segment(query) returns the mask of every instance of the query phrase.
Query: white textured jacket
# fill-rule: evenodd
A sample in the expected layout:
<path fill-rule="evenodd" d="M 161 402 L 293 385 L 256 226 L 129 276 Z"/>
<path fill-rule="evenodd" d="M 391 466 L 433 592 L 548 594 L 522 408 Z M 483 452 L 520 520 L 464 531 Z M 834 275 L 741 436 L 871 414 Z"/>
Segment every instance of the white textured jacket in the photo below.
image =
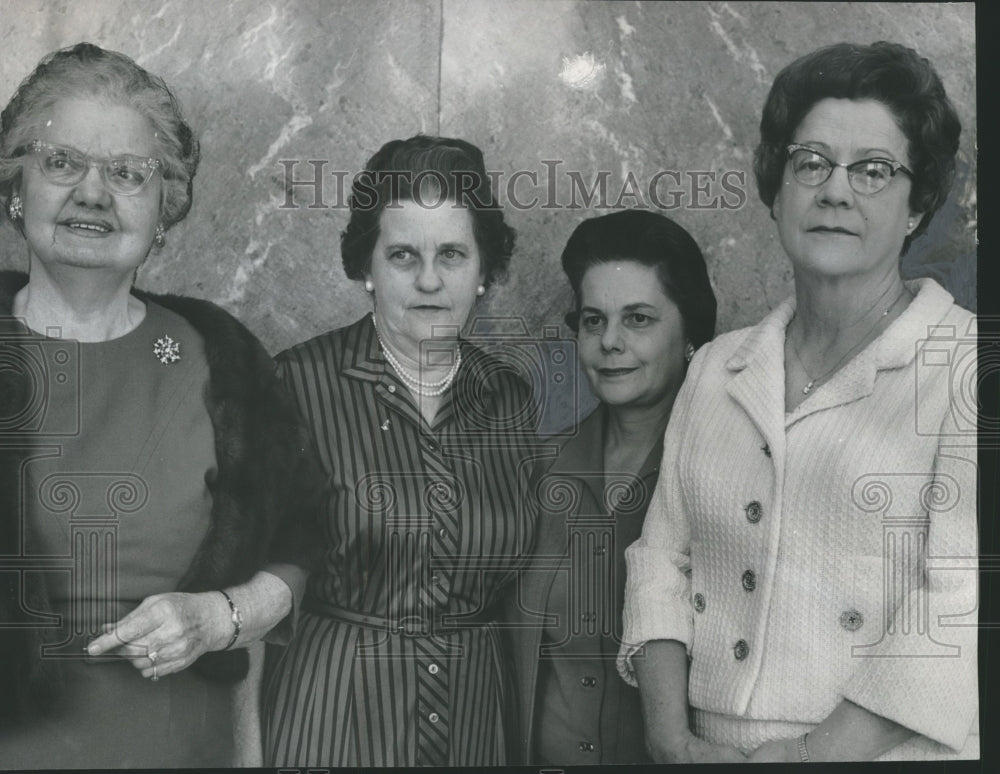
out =
<path fill-rule="evenodd" d="M 628 573 L 619 671 L 634 684 L 631 662 L 643 642 L 672 638 L 686 644 L 690 658 L 689 701 L 693 709 L 693 730 L 701 737 L 750 751 L 767 740 L 794 737 L 819 724 L 844 697 L 920 734 L 884 755 L 883 759 L 977 757 L 976 319 L 931 279 L 907 283 L 917 297 L 885 332 L 787 414 L 784 399 L 784 337 L 795 299 L 784 302 L 758 325 L 721 336 L 695 355 L 667 428 L 660 478 L 639 540 L 627 550 Z"/>

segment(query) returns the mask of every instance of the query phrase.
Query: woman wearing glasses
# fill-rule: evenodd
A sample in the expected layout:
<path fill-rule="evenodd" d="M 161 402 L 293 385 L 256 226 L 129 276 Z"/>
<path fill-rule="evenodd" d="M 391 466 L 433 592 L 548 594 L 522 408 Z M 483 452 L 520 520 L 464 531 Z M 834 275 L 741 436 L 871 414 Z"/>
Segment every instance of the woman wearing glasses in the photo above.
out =
<path fill-rule="evenodd" d="M 256 762 L 252 743 L 234 757 L 234 698 L 249 667 L 245 646 L 287 617 L 292 605 L 291 566 L 279 564 L 302 555 L 306 540 L 284 516 L 300 513 L 300 492 L 310 491 L 298 456 L 305 437 L 261 344 L 229 315 L 207 302 L 173 296 L 159 298 L 132 290 L 136 270 L 189 209 L 199 147 L 165 84 L 121 54 L 84 43 L 50 54 L 25 81 L 1 114 L 0 191 L 4 212 L 26 241 L 29 274 L 0 273 L 0 552 L 0 768 L 214 767 Z"/>
<path fill-rule="evenodd" d="M 975 319 L 933 280 L 903 281 L 899 258 L 944 202 L 953 176 L 960 124 L 933 67 L 909 48 L 882 42 L 867 46 L 836 44 L 798 59 L 777 76 L 764 109 L 754 166 L 762 199 L 769 208 L 794 271 L 795 294 L 754 327 L 720 336 L 693 359 L 667 429 L 661 474 L 640 539 L 630 548 L 620 671 L 641 690 L 650 753 L 659 761 L 730 760 L 735 750 L 755 761 L 898 759 L 977 756 L 976 616 Z"/>

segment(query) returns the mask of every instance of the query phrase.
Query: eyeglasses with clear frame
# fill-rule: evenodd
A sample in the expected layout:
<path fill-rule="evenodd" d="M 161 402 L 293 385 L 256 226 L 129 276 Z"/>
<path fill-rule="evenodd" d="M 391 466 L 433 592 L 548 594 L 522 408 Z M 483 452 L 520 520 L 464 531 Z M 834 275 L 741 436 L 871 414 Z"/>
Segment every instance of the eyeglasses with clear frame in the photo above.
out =
<path fill-rule="evenodd" d="M 71 186 L 82 182 L 91 167 L 98 167 L 105 186 L 113 193 L 126 196 L 137 195 L 162 165 L 159 159 L 125 154 L 110 158 L 95 158 L 70 147 L 40 141 L 36 139 L 16 150 L 14 156 L 29 154 L 38 156 L 40 169 L 47 180 L 60 186 Z"/>
<path fill-rule="evenodd" d="M 786 147 L 791 165 L 792 174 L 798 182 L 810 187 L 820 186 L 830 178 L 835 167 L 842 167 L 846 170 L 849 184 L 855 192 L 864 195 L 873 195 L 885 189 L 890 183 L 897 172 L 903 172 L 912 178 L 914 173 L 901 163 L 890 159 L 880 158 L 869 158 L 846 164 L 833 161 L 818 151 L 808 146 L 799 144 L 792 144 Z"/>

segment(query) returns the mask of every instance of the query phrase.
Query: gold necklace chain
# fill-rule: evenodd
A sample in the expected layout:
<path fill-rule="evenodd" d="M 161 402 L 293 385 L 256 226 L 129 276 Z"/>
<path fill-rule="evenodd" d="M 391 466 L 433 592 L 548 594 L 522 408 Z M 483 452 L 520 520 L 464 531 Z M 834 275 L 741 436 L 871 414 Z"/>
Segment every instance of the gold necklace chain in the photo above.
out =
<path fill-rule="evenodd" d="M 862 338 L 853 346 L 829 369 L 819 376 L 812 377 L 805 365 L 794 341 L 790 340 L 792 352 L 803 371 L 810 381 L 802 388 L 803 395 L 808 395 L 817 383 L 825 381 L 829 376 L 836 372 L 842 364 L 865 344 L 871 334 L 905 295 L 907 291 L 905 285 L 902 290 L 894 300 L 867 330 Z M 887 290 L 879 300 L 885 297 Z"/>

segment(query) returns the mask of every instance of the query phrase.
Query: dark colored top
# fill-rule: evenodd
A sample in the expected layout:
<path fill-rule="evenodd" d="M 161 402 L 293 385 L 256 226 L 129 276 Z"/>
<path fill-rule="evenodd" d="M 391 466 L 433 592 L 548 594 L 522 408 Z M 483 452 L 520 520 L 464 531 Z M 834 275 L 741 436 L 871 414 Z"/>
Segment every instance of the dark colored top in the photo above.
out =
<path fill-rule="evenodd" d="M 491 765 L 505 762 L 502 717 L 506 682 L 492 609 L 502 586 L 531 541 L 530 528 L 518 512 L 518 472 L 531 463 L 536 413 L 529 389 L 517 375 L 480 349 L 463 342 L 462 364 L 431 425 L 422 418 L 416 402 L 383 358 L 369 315 L 355 324 L 301 344 L 278 356 L 280 374 L 313 430 L 319 458 L 328 476 L 326 533 L 321 570 L 310 577 L 299 630 L 277 666 L 270 660 L 265 699 L 265 763 L 274 766 Z"/>
<path fill-rule="evenodd" d="M 607 410 L 603 405 L 580 424 L 547 471 L 541 469 L 531 478 L 529 510 L 537 510 L 537 538 L 530 562 L 519 578 L 517 604 L 512 605 L 510 641 L 515 666 L 521 755 L 526 762 L 541 765 L 640 763 L 649 761 L 645 751 L 639 692 L 619 678 L 614 664 L 619 649 L 626 566 L 623 552 L 640 534 L 649 499 L 655 487 L 662 450 L 662 440 L 651 451 L 637 475 L 605 471 L 603 460 Z"/>
<path fill-rule="evenodd" d="M 51 561 L 49 590 L 54 612 L 62 616 L 62 624 L 45 655 L 63 660 L 64 691 L 54 714 L 45 721 L 0 731 L 0 768 L 72 768 L 228 766 L 231 760 L 232 726 L 228 686 L 187 670 L 151 683 L 128 663 L 116 658 L 86 659 L 81 648 L 102 631 L 101 625 L 119 620 L 149 595 L 175 590 L 210 527 L 212 500 L 206 481 L 217 473 L 212 427 L 203 398 L 209 375 L 202 339 L 186 319 L 149 301 L 145 318 L 134 330 L 117 339 L 96 343 L 49 339 L 36 350 L 49 356 L 55 385 L 70 387 L 59 376 L 72 380 L 79 400 L 52 400 L 45 406 L 47 430 L 60 436 L 37 446 L 23 468 L 30 555 Z M 165 335 L 180 344 L 180 360 L 163 365 L 153 353 L 154 342 Z"/>
<path fill-rule="evenodd" d="M 196 536 L 176 534 L 191 525 L 171 522 L 150 498 L 150 519 L 135 523 L 141 529 L 161 526 L 146 560 L 136 561 L 133 554 L 117 569 L 118 594 L 102 615 L 129 608 L 146 590 L 199 592 L 242 584 L 267 563 L 309 562 L 315 540 L 317 469 L 309 453 L 308 436 L 289 397 L 277 381 L 272 360 L 252 334 L 229 314 L 209 302 L 177 296 L 154 296 L 134 290 L 136 296 L 152 305 L 153 315 L 141 328 L 156 324 L 158 305 L 174 315 L 140 350 L 141 358 L 151 358 L 155 339 L 167 334 L 181 344 L 179 363 L 154 367 L 164 376 L 163 407 L 135 410 L 140 418 L 115 433 L 96 426 L 89 429 L 105 436 L 110 452 L 133 450 L 127 468 L 96 459 L 88 487 L 109 471 L 141 469 L 146 488 L 167 499 L 166 509 L 203 511 L 206 490 L 211 499 L 208 525 L 199 525 L 203 538 L 192 555 L 182 556 Z M 142 394 L 161 389 L 133 373 L 139 361 L 81 380 L 74 343 L 27 334 L 22 322 L 11 316 L 15 294 L 27 283 L 27 275 L 0 271 L 0 733 L 35 733 L 35 750 L 48 753 L 64 740 L 56 730 L 60 713 L 74 706 L 73 694 L 94 692 L 93 706 L 110 706 L 160 733 L 131 736 L 118 727 L 115 739 L 96 735 L 86 746 L 125 750 L 119 761 L 146 760 L 148 765 L 214 765 L 214 741 L 195 741 L 185 747 L 195 757 L 184 759 L 174 740 L 193 728 L 212 735 L 216 718 L 229 715 L 229 691 L 216 688 L 214 683 L 228 685 L 246 675 L 246 650 L 205 653 L 181 676 L 154 682 L 140 680 L 131 666 L 120 662 L 80 667 L 75 659 L 41 658 L 44 648 L 61 645 L 65 633 L 58 628 L 59 599 L 58 573 L 74 572 L 79 559 L 89 568 L 107 546 L 103 541 L 72 543 L 73 555 L 37 556 L 27 549 L 42 544 L 32 519 L 23 518 L 30 504 L 25 472 L 82 433 L 64 407 L 91 404 L 87 413 L 108 411 L 96 394 L 86 398 L 91 383 L 127 403 L 135 390 Z M 82 521 L 99 522 L 109 513 L 121 513 L 121 525 L 140 515 L 140 485 L 128 478 L 122 486 L 112 486 L 104 506 L 92 491 L 82 489 L 79 508 L 68 485 L 40 490 L 56 514 L 75 508 Z M 208 380 L 169 386 L 178 365 L 197 363 L 202 350 Z M 128 552 L 134 533 L 121 528 L 114 550 Z M 124 699 L 115 684 L 128 680 L 135 691 Z M 214 462 L 204 454 L 206 433 L 210 436 Z M 111 405 L 109 414 L 133 411 L 125 404 Z M 178 450 L 176 439 L 178 425 L 187 433 Z M 193 414 L 209 424 L 193 430 Z M 76 576 L 98 584 L 105 579 L 84 574 Z M 80 524 L 99 533 L 106 524 Z M 230 729 L 226 728 L 221 743 L 229 745 Z M 83 756 L 66 765 L 85 765 Z M 176 477 L 178 492 L 168 491 Z"/>

